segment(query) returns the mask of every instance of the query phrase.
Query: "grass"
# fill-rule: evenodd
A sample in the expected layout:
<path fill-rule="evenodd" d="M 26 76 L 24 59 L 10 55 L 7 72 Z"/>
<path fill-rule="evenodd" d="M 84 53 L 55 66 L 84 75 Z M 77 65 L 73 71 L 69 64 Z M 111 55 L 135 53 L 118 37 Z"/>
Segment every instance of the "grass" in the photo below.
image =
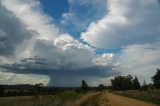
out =
<path fill-rule="evenodd" d="M 143 100 L 145 101 L 154 103 L 160 105 L 160 90 L 154 90 L 142 91 L 134 90 L 131 90 L 127 91 L 113 91 L 113 93 L 120 95 L 125 96 L 136 99 Z"/>
<path fill-rule="evenodd" d="M 104 94 L 103 92 L 101 96 L 100 94 L 99 101 L 99 106 L 111 106 L 109 102 L 108 98 L 106 94 L 108 93 L 106 92 L 104 92 Z"/>
<path fill-rule="evenodd" d="M 68 106 L 66 105 L 68 102 L 72 102 L 77 99 L 81 97 L 82 94 L 71 91 L 65 91 L 67 92 L 63 92 L 55 95 L 50 95 L 44 96 L 40 95 L 32 96 L 16 97 L 10 97 L 0 98 L 0 106 Z"/>
<path fill-rule="evenodd" d="M 102 94 L 102 92 L 97 92 L 83 93 L 79 93 L 72 91 L 64 91 L 66 92 L 59 93 L 55 95 L 49 95 L 43 96 L 45 95 L 30 96 L 14 97 L 8 97 L 0 98 L 0 106 L 102 106 L 104 105 L 100 105 L 100 101 Z M 104 102 L 108 102 L 107 99 L 102 98 Z M 104 106 L 109 106 L 110 105 L 106 105 Z"/>
<path fill-rule="evenodd" d="M 98 99 L 101 94 L 102 93 L 92 93 L 94 94 L 90 94 L 83 97 L 81 101 L 79 101 L 80 103 L 79 102 L 80 106 L 99 106 L 99 104 Z"/>

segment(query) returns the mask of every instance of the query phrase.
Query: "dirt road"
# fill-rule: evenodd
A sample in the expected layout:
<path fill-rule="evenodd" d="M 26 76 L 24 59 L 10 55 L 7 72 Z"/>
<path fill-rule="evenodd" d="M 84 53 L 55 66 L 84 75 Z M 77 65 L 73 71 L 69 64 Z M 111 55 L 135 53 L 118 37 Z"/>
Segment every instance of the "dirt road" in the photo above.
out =
<path fill-rule="evenodd" d="M 109 102 L 111 106 L 157 106 L 157 105 L 150 103 L 138 100 L 125 97 L 110 93 L 107 93 L 107 95 Z"/>

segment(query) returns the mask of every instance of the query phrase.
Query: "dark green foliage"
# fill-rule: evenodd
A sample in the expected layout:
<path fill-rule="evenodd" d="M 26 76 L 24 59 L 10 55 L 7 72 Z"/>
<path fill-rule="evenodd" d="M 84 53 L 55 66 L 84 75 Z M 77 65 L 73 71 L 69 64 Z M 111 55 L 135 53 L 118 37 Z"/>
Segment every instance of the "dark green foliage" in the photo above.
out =
<path fill-rule="evenodd" d="M 132 82 L 133 77 L 130 75 L 126 76 L 117 76 L 113 79 L 111 79 L 112 87 L 113 90 L 127 90 L 132 89 L 133 81 Z"/>
<path fill-rule="evenodd" d="M 143 84 L 144 90 L 147 90 L 147 87 L 148 89 L 145 79 Z"/>
<path fill-rule="evenodd" d="M 37 94 L 44 92 L 45 92 L 45 88 L 43 84 L 41 83 L 37 84 L 35 84 L 34 88 L 34 92 Z"/>
<path fill-rule="evenodd" d="M 0 86 L 0 96 L 4 96 L 3 95 L 5 91 L 4 87 L 2 86 Z"/>
<path fill-rule="evenodd" d="M 154 84 L 154 87 L 157 87 L 155 88 L 160 89 L 160 69 L 157 69 L 157 71 L 155 75 L 151 78 Z"/>
<path fill-rule="evenodd" d="M 87 81 L 86 83 L 83 79 L 82 82 L 81 87 L 82 91 L 88 91 L 89 90 L 89 86 L 87 85 Z"/>
<path fill-rule="evenodd" d="M 151 83 L 147 85 L 147 88 L 150 90 L 154 90 L 154 85 Z"/>
<path fill-rule="evenodd" d="M 38 95 L 45 95 L 59 93 L 59 91 L 57 91 L 53 88 L 49 87 L 46 87 L 41 83 L 33 85 L 0 85 L 0 96 L 6 97 L 11 96 L 23 96 Z"/>
<path fill-rule="evenodd" d="M 133 78 L 133 87 L 136 91 L 137 90 L 140 88 L 140 84 L 137 77 L 136 76 L 134 80 Z"/>
<path fill-rule="evenodd" d="M 103 84 L 99 84 L 101 85 L 98 85 L 98 90 L 103 91 L 101 90 L 105 90 L 105 86 Z"/>
<path fill-rule="evenodd" d="M 147 86 L 145 79 L 143 83 L 143 84 L 140 89 L 140 91 L 144 91 L 148 90 L 148 84 Z"/>

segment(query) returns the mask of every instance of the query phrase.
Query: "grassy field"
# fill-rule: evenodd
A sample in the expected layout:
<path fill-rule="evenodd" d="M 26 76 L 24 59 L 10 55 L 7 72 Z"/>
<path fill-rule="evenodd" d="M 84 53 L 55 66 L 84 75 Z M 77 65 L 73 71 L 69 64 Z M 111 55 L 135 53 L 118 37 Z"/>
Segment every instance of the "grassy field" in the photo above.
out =
<path fill-rule="evenodd" d="M 103 92 L 97 92 L 83 93 L 79 93 L 72 91 L 66 91 L 55 95 L 39 96 L 30 96 L 14 97 L 8 97 L 0 98 L 0 106 L 103 106 L 99 101 L 101 101 L 105 100 L 105 103 L 108 103 L 107 98 L 102 97 Z M 106 105 L 104 106 L 109 106 L 110 105 Z"/>
<path fill-rule="evenodd" d="M 160 105 L 160 90 L 153 90 L 143 91 L 133 90 L 129 90 L 127 91 L 113 91 L 113 93 L 118 94 L 123 96 L 127 96 L 128 97 L 137 99 L 146 101 L 158 104 Z"/>

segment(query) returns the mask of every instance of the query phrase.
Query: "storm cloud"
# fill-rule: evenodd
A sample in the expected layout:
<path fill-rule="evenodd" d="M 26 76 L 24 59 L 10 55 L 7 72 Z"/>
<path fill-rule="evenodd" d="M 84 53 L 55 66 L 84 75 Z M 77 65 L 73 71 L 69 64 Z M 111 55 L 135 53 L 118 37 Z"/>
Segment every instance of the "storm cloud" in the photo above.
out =
<path fill-rule="evenodd" d="M 87 79 L 91 81 L 96 81 L 95 77 L 96 78 L 104 78 L 110 76 L 114 74 L 119 74 L 119 72 L 112 71 L 112 68 L 115 67 L 116 62 L 111 60 L 114 60 L 114 56 L 110 56 L 109 54 L 96 55 L 95 49 L 86 44 L 84 44 L 79 41 L 75 39 L 69 34 L 60 32 L 59 28 L 55 27 L 54 23 L 52 18 L 44 13 L 41 9 L 41 4 L 37 1 L 32 1 L 32 3 L 20 0 L 16 0 L 10 1 L 6 0 L 2 0 L 3 8 L 7 11 L 20 21 L 13 23 L 16 24 L 23 23 L 18 26 L 11 26 L 7 29 L 13 30 L 14 28 L 18 29 L 14 31 L 20 35 L 15 35 L 15 45 L 16 48 L 15 53 L 12 58 L 4 56 L 1 59 L 0 66 L 1 72 L 6 72 L 10 73 L 10 72 L 18 74 L 28 74 L 47 75 L 50 79 L 49 85 L 68 86 L 76 86 L 80 84 L 76 83 L 83 79 Z M 6 42 L 10 44 L 8 40 Z M 74 78 L 76 80 L 70 80 Z M 7 17 L 5 20 L 8 21 Z M 18 40 L 19 42 L 20 45 L 18 45 Z M 15 20 L 10 20 L 11 22 Z M 65 82 L 63 81 L 65 78 Z"/>
<path fill-rule="evenodd" d="M 0 84 L 8 83 L 10 84 L 13 79 L 13 83 L 34 83 L 43 82 L 52 86 L 79 86 L 82 80 L 87 80 L 88 83 L 94 86 L 100 83 L 108 84 L 111 77 L 122 74 L 125 75 L 130 74 L 137 75 L 141 81 L 145 79 L 150 83 L 150 77 L 154 74 L 154 70 L 159 66 L 160 62 L 159 36 L 160 34 L 159 16 L 160 12 L 159 10 L 160 6 L 157 1 L 149 0 L 144 1 L 140 0 L 131 1 L 127 0 L 105 0 L 92 2 L 89 0 L 79 0 L 76 2 L 72 0 L 69 0 L 70 8 L 68 12 L 64 13 L 62 19 L 59 24 L 70 26 L 66 30 L 67 33 L 62 32 L 63 28 L 59 27 L 54 21 L 54 16 L 50 16 L 44 13 L 41 2 L 37 0 L 1 0 L 0 3 Z M 79 12 L 80 8 L 76 5 L 87 9 L 89 5 L 91 11 L 87 10 L 86 13 Z M 112 53 L 106 50 L 111 49 L 117 50 L 118 47 L 122 50 Z M 67 32 L 72 32 L 73 29 L 76 29 L 76 35 L 73 35 Z M 100 51 L 101 53 L 96 52 L 99 48 L 103 48 L 107 51 Z M 77 37 L 78 32 L 82 34 Z M 95 6 L 102 7 L 97 9 Z M 95 16 L 92 17 L 92 12 Z M 94 19 L 91 19 L 87 17 L 91 17 Z"/>
<path fill-rule="evenodd" d="M 24 24 L 11 12 L 7 10 L 4 6 L 3 7 L 0 1 L 0 55 L 9 56 L 9 55 L 13 55 L 15 50 L 15 47 L 19 45 L 25 40 L 30 39 L 32 36 L 32 32 L 33 34 L 32 30 L 28 30 Z"/>

